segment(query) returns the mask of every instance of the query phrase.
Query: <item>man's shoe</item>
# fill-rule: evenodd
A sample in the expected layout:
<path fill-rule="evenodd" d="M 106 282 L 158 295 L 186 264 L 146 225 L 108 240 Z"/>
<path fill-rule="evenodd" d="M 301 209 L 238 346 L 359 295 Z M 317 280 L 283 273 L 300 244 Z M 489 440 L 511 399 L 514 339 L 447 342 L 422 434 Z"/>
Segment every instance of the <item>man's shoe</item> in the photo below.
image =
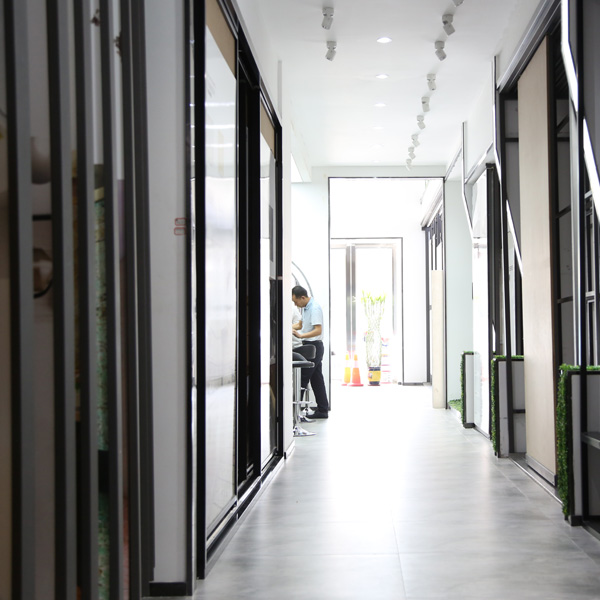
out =
<path fill-rule="evenodd" d="M 311 419 L 327 419 L 329 414 L 325 412 L 315 411 L 314 412 L 307 414 L 307 417 Z"/>

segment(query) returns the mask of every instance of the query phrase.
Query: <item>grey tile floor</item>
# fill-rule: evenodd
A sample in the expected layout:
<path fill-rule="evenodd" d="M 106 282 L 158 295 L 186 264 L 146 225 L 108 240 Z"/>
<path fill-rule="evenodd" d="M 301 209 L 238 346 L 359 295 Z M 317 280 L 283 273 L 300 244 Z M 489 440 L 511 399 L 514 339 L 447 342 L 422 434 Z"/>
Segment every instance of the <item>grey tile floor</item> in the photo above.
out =
<path fill-rule="evenodd" d="M 200 581 L 194 599 L 248 599 L 385 600 L 558 599 L 581 600 L 600 599 L 600 542 L 582 528 L 573 528 L 564 521 L 559 503 L 510 461 L 495 458 L 489 441 L 476 431 L 464 429 L 453 412 L 431 408 L 431 388 L 388 385 L 377 388 L 346 388 L 333 384 L 331 419 L 307 425 L 317 436 L 297 439 L 295 452 L 256 503 L 205 581 Z"/>

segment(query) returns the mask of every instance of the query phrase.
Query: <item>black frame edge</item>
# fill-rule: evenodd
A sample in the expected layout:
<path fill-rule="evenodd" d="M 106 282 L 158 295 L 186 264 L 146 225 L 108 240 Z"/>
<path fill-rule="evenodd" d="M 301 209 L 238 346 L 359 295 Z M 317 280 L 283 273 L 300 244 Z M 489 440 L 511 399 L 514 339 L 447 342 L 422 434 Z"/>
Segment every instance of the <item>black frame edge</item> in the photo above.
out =
<path fill-rule="evenodd" d="M 11 399 L 12 439 L 12 590 L 13 598 L 35 598 L 35 523 L 31 517 L 35 506 L 35 483 L 34 479 L 35 445 L 33 418 L 35 412 L 32 373 L 33 359 L 33 283 L 31 275 L 33 268 L 32 251 L 31 156 L 30 148 L 27 5 L 19 0 L 5 0 L 4 13 L 6 34 L 7 114 L 13 118 L 7 120 L 9 190 L 13 200 L 9 205 L 10 240 L 11 320 Z"/>
<path fill-rule="evenodd" d="M 71 175 L 71 129 L 69 65 L 69 10 L 66 0 L 47 1 L 48 62 L 51 156 L 51 179 L 54 316 L 54 377 L 55 419 L 55 593 L 57 598 L 75 599 L 77 591 L 76 453 L 75 408 L 75 350 L 73 236 L 72 188 Z"/>

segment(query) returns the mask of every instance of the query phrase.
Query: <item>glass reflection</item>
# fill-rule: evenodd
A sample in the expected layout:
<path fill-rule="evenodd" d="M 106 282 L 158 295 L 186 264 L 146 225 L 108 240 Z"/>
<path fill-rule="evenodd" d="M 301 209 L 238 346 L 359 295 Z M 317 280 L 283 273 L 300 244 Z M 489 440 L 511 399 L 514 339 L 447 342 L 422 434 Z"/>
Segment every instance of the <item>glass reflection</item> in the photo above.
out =
<path fill-rule="evenodd" d="M 236 80 L 208 27 L 206 33 L 206 218 L 205 244 L 206 248 L 205 276 L 206 280 L 206 446 L 206 513 L 209 530 L 213 528 L 233 497 L 235 489 L 235 425 L 236 363 L 236 190 L 235 186 L 236 166 L 235 130 L 236 122 Z"/>
<path fill-rule="evenodd" d="M 487 178 L 484 172 L 473 188 L 472 200 L 473 204 L 473 239 L 472 262 L 473 292 L 473 339 L 474 361 L 474 421 L 481 430 L 487 432 L 489 428 L 489 341 L 488 326 L 489 322 L 488 313 L 488 255 L 487 232 Z"/>
<path fill-rule="evenodd" d="M 276 447 L 276 321 L 277 302 L 274 243 L 275 171 L 275 158 L 265 138 L 261 134 L 260 147 L 261 170 L 260 185 L 260 199 L 261 203 L 260 214 L 260 292 L 261 370 L 261 465 L 268 461 Z"/>

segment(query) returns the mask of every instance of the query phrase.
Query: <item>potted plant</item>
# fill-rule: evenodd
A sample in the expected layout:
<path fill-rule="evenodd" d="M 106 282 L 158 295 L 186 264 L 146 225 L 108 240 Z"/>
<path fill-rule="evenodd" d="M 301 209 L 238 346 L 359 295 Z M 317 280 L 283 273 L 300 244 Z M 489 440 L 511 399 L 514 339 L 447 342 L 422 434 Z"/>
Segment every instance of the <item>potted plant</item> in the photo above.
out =
<path fill-rule="evenodd" d="M 365 337 L 366 347 L 366 360 L 369 371 L 368 375 L 369 385 L 379 385 L 381 378 L 381 366 L 382 344 L 380 327 L 384 311 L 386 298 L 385 294 L 376 297 L 371 294 L 363 291 L 361 299 L 367 320 L 367 329 Z"/>

